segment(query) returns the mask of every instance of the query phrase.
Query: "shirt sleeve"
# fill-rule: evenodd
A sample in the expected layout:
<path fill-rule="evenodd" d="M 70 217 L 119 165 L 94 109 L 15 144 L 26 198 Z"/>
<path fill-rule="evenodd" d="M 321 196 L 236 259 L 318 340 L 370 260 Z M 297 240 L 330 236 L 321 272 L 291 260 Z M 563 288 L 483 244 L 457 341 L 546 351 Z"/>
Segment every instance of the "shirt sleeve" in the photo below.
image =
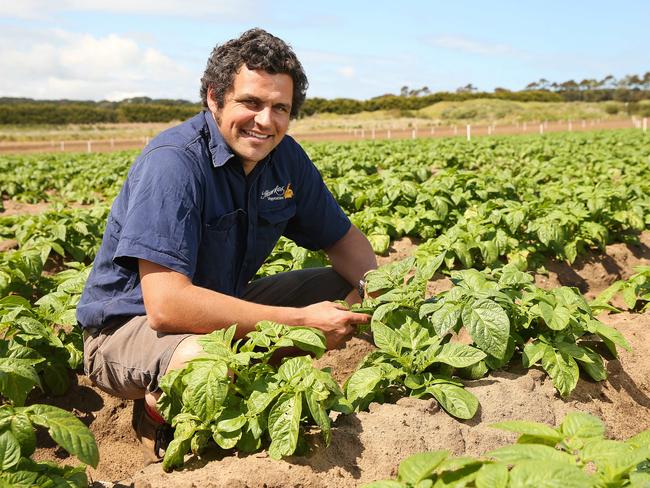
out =
<path fill-rule="evenodd" d="M 302 148 L 296 142 L 297 152 L 297 173 L 299 177 L 292 186 L 292 189 L 296 203 L 296 214 L 289 222 L 283 234 L 298 244 L 311 250 L 326 249 L 335 243 L 346 234 L 350 227 L 351 223 L 325 184 L 320 173 Z"/>
<path fill-rule="evenodd" d="M 180 148 L 166 146 L 154 149 L 137 161 L 129 175 L 128 202 L 119 234 L 119 239 L 113 259 L 118 265 L 137 270 L 137 259 L 144 259 L 181 273 L 191 279 L 195 272 L 201 233 L 201 194 L 198 173 L 195 162 Z"/>

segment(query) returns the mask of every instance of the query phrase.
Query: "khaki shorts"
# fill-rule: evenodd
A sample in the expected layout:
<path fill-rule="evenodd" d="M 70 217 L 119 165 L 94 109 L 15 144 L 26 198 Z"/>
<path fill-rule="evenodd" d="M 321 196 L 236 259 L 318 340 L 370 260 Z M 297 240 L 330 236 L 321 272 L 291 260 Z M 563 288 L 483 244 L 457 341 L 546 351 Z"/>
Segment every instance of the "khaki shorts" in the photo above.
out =
<path fill-rule="evenodd" d="M 166 372 L 173 353 L 181 342 L 193 334 L 168 334 L 156 332 L 149 326 L 146 316 L 137 316 L 132 318 L 112 321 L 97 331 L 89 330 L 84 331 L 84 369 L 90 380 L 101 389 L 115 396 L 130 399 L 142 398 L 146 391 L 153 392 L 157 390 L 160 379 Z M 248 301 L 268 305 L 300 307 L 326 300 L 337 300 L 344 299 L 353 287 L 331 268 L 314 268 L 283 273 L 251 282 L 242 298 Z"/>

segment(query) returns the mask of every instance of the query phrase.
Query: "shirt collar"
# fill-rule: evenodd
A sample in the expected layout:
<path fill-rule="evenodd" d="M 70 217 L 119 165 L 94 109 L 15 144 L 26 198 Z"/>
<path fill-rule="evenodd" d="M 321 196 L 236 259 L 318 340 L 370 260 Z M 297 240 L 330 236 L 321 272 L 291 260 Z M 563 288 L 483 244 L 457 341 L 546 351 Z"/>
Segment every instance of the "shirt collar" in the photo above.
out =
<path fill-rule="evenodd" d="M 214 167 L 219 167 L 224 165 L 231 159 L 235 157 L 235 155 L 224 139 L 210 110 L 206 108 L 203 112 L 209 130 L 210 136 L 209 148 L 212 156 L 212 162 Z M 276 149 L 275 147 L 265 158 L 257 164 L 269 162 L 269 165 L 275 159 L 272 157 Z"/>
<path fill-rule="evenodd" d="M 235 155 L 225 141 L 219 130 L 212 114 L 209 109 L 204 110 L 204 116 L 210 133 L 209 147 L 212 157 L 212 162 L 214 167 L 218 167 L 222 166 L 235 156 Z"/>

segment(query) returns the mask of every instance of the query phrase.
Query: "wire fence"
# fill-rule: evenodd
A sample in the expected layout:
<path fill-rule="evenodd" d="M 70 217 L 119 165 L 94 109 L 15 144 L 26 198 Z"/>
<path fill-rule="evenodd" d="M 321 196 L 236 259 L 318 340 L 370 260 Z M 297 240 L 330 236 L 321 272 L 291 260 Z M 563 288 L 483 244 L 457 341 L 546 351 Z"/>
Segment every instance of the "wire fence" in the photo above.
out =
<path fill-rule="evenodd" d="M 500 124 L 496 122 L 489 124 L 469 124 L 444 126 L 426 125 L 418 127 L 415 123 L 406 128 L 397 124 L 393 127 L 383 122 L 381 126 L 368 126 L 361 128 L 350 128 L 342 130 L 298 132 L 290 134 L 299 141 L 346 141 L 376 139 L 397 139 L 443 137 L 462 137 L 468 139 L 483 136 L 529 134 L 543 134 L 553 132 L 575 132 L 601 130 L 632 129 L 648 132 L 648 118 L 633 117 L 624 119 L 607 119 L 525 122 L 510 124 Z M 108 152 L 143 148 L 150 142 L 149 136 L 129 139 L 62 140 L 17 142 L 0 142 L 0 153 L 75 152 Z"/>

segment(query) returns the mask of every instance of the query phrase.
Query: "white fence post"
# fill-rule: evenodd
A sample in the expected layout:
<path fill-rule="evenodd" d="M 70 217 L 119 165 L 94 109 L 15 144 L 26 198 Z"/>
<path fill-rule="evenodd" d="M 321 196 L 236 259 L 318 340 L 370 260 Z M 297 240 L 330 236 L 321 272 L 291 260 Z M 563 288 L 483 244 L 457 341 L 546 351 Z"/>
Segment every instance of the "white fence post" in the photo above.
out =
<path fill-rule="evenodd" d="M 92 145 L 90 140 L 88 140 L 87 143 L 87 152 L 90 153 L 92 149 Z"/>
<path fill-rule="evenodd" d="M 471 126 L 469 123 L 466 127 L 466 135 L 467 141 L 470 141 L 471 139 Z"/>
<path fill-rule="evenodd" d="M 540 124 L 539 128 L 539 132 L 540 134 L 544 134 L 544 124 L 542 124 L 544 123 Z"/>

